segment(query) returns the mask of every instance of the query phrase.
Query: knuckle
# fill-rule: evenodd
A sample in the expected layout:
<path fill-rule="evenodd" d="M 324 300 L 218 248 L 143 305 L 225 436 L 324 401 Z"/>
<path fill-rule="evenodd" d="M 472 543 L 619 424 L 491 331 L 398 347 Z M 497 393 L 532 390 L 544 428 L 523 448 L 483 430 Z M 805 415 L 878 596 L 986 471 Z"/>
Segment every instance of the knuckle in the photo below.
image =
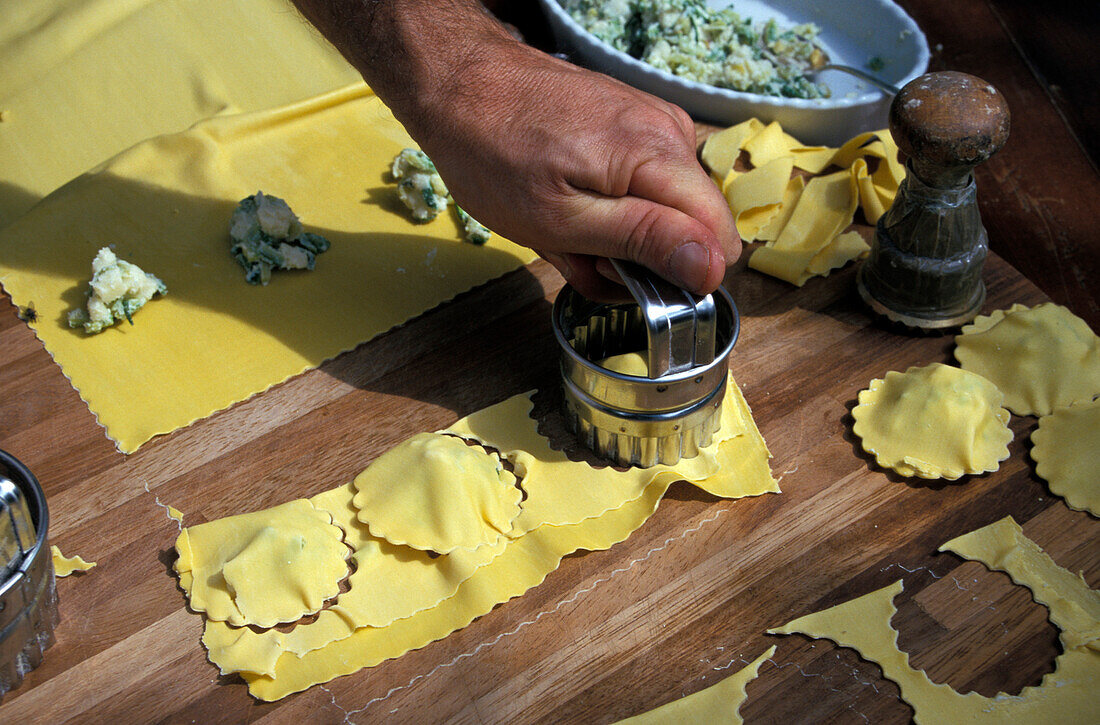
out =
<path fill-rule="evenodd" d="M 664 155 L 678 155 L 682 152 L 684 144 L 683 128 L 674 116 L 666 113 L 652 114 L 651 122 L 647 125 L 648 132 L 648 141 L 654 150 Z"/>
<path fill-rule="evenodd" d="M 637 170 L 648 164 L 679 164 L 689 157 L 694 158 L 694 149 L 690 148 L 679 122 L 672 115 L 658 111 L 632 115 L 628 118 L 620 118 L 618 130 L 609 137 L 607 146 L 608 174 L 605 187 L 608 195 L 621 196 L 627 193 Z"/>
<path fill-rule="evenodd" d="M 626 216 L 623 220 L 623 227 L 619 236 L 621 246 L 617 251 L 616 256 L 640 262 L 655 259 L 660 247 L 660 231 L 662 227 L 662 209 L 656 205 L 648 205 L 638 213 Z"/>
<path fill-rule="evenodd" d="M 678 152 L 682 149 L 684 142 L 683 126 L 675 114 L 656 108 L 645 107 L 643 112 L 632 114 L 623 114 L 622 118 L 626 125 L 623 136 L 640 146 L 662 152 Z"/>

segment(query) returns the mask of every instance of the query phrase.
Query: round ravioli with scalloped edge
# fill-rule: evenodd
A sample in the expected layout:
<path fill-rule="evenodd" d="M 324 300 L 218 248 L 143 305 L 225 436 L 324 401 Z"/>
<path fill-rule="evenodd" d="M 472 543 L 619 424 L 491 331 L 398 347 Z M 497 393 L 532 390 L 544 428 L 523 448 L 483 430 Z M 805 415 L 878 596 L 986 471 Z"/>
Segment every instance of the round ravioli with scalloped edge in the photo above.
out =
<path fill-rule="evenodd" d="M 453 436 L 437 433 L 421 433 L 410 438 L 381 455 L 353 481 L 357 492 L 353 499 L 359 520 L 367 525 L 372 535 L 398 545 L 444 554 L 460 549 L 470 550 L 495 542 L 512 530 L 520 511 L 521 492 L 512 473 L 504 469 L 499 457 Z"/>
<path fill-rule="evenodd" d="M 964 475 L 995 471 L 1009 455 L 1007 446 L 1014 436 L 1009 428 L 1010 412 L 1002 407 L 1003 396 L 993 384 L 979 375 L 951 366 L 934 363 L 923 367 L 911 367 L 904 374 L 892 370 L 882 379 L 876 379 L 858 395 L 858 405 L 853 409 L 854 429 L 864 450 L 875 456 L 877 464 L 909 477 L 957 479 Z"/>
<path fill-rule="evenodd" d="M 1089 401 L 1057 409 L 1051 415 L 1040 417 L 1038 426 L 1031 436 L 1032 447 L 1031 456 L 1035 462 L 1038 475 L 1048 482 L 1050 490 L 1065 501 L 1070 508 L 1087 511 L 1100 518 L 1100 429 L 1100 398 Z"/>
<path fill-rule="evenodd" d="M 174 565 L 193 611 L 205 612 L 210 621 L 225 621 L 234 626 L 252 625 L 267 628 L 319 612 L 326 601 L 338 595 L 340 581 L 347 576 L 350 550 L 343 542 L 343 534 L 328 512 L 317 510 L 309 500 L 299 499 L 265 510 L 232 516 L 182 529 L 176 543 L 178 558 Z"/>
<path fill-rule="evenodd" d="M 1000 388 L 1005 395 L 1005 406 L 1018 415 L 1049 415 L 1054 409 L 1091 399 L 1100 393 L 1100 339 L 1083 320 L 1064 307 L 1051 303 L 1044 303 L 1031 308 L 1019 304 L 978 318 L 970 325 L 964 326 L 956 339 L 956 357 L 963 369 L 982 375 Z"/>

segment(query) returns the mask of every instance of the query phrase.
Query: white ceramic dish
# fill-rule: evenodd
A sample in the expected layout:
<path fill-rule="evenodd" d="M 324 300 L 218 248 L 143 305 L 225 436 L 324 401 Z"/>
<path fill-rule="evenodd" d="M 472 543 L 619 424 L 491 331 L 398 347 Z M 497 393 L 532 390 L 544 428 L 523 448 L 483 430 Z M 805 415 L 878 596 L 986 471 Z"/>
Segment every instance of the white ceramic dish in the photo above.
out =
<path fill-rule="evenodd" d="M 606 44 L 584 30 L 555 0 L 540 0 L 559 46 L 577 63 L 607 74 L 683 107 L 695 120 L 730 126 L 753 116 L 765 122 L 778 121 L 786 131 L 807 144 L 838 145 L 860 132 L 885 128 L 891 98 L 865 82 L 839 71 L 824 71 L 818 78 L 829 86 L 833 95 L 826 99 L 786 99 L 723 89 L 683 79 L 652 67 Z M 732 6 L 744 18 L 751 18 L 756 25 L 774 17 L 782 28 L 809 21 L 821 28 L 819 40 L 832 62 L 864 69 L 872 56 L 882 58 L 885 66 L 875 75 L 899 87 L 927 71 L 929 56 L 927 40 L 915 22 L 890 0 L 734 0 L 707 0 L 712 7 Z"/>

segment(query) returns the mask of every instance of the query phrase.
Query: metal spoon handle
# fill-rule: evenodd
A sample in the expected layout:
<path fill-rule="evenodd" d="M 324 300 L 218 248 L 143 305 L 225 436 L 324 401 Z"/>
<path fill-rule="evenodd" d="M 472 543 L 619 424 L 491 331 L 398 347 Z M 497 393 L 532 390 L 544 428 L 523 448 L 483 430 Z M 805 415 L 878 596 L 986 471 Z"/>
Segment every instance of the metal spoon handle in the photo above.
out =
<path fill-rule="evenodd" d="M 887 93 L 894 96 L 898 94 L 900 89 L 896 86 L 889 83 L 859 69 L 850 66 L 833 64 L 825 64 L 813 70 L 817 73 L 827 70 L 833 70 L 846 73 L 859 78 L 873 85 Z"/>

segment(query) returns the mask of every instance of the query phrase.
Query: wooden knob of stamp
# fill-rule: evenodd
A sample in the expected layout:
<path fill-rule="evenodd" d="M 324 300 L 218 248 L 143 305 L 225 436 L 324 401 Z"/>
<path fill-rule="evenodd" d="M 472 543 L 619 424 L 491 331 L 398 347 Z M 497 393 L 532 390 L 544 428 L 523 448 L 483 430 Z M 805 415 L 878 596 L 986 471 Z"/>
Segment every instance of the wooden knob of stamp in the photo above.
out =
<path fill-rule="evenodd" d="M 985 161 L 1004 145 L 1009 135 L 1010 115 L 1004 96 L 989 83 L 977 77 L 959 72 L 947 71 L 926 74 L 915 79 L 903 87 L 892 102 L 889 117 L 890 130 L 900 150 L 910 158 L 911 168 L 925 184 L 940 188 L 952 188 L 967 184 L 972 168 Z"/>

